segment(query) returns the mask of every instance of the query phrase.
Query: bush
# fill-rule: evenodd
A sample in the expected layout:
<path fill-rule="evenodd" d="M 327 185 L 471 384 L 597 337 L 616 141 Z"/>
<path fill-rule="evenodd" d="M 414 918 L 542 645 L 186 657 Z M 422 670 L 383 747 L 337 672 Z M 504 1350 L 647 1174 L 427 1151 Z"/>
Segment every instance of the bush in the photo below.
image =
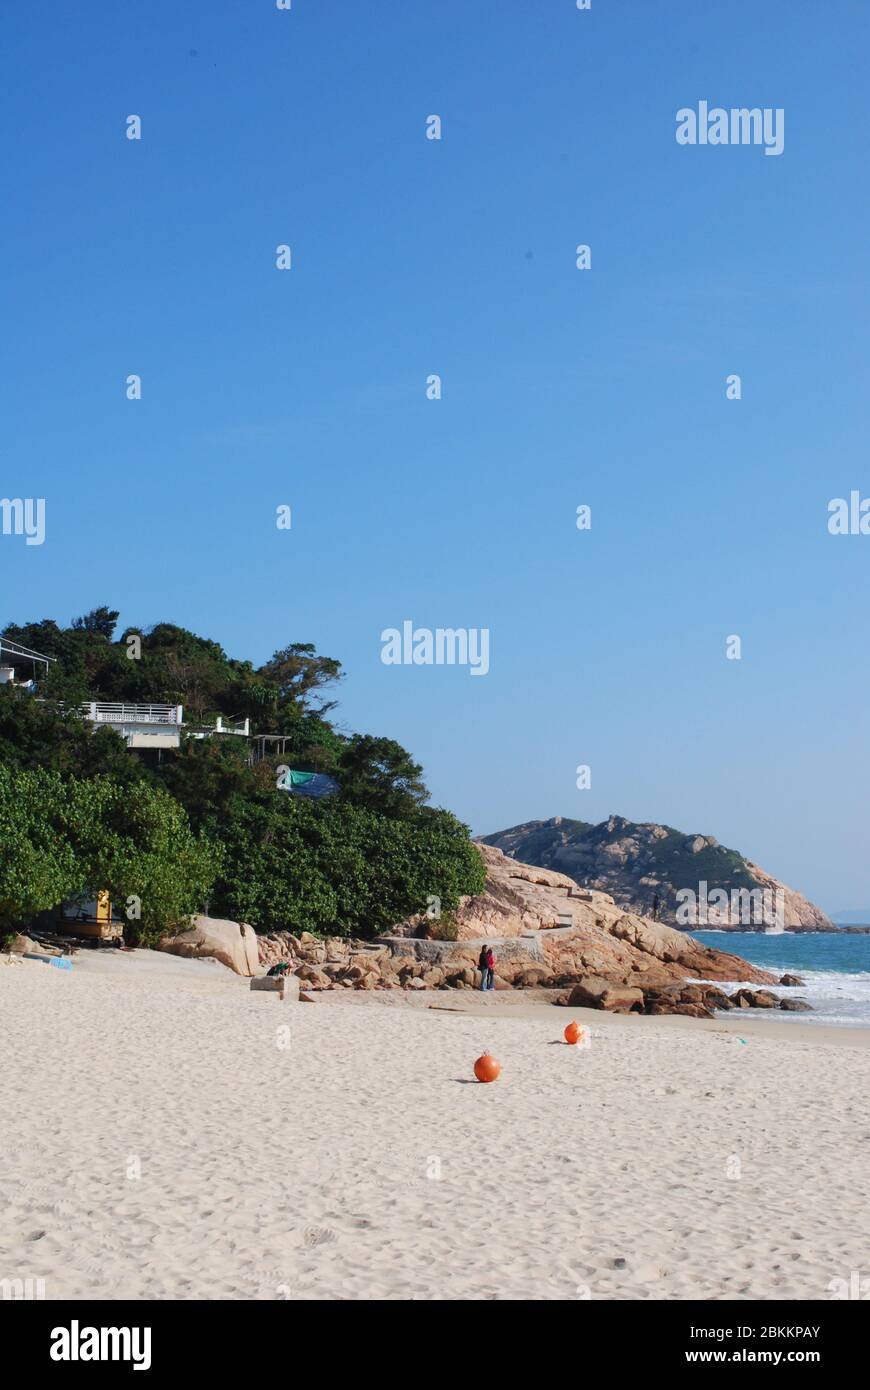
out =
<path fill-rule="evenodd" d="M 459 929 L 455 914 L 451 913 L 443 914 L 427 923 L 426 935 L 427 939 L 446 942 L 454 942 L 459 940 Z"/>
<path fill-rule="evenodd" d="M 57 774 L 33 772 L 17 773 L 0 764 L 0 936 L 5 941 L 15 928 L 85 887 L 81 861 L 65 830 L 63 782 Z"/>
<path fill-rule="evenodd" d="M 130 897 L 137 899 L 139 916 L 130 917 L 124 934 L 131 942 L 146 944 L 186 922 L 190 914 L 200 909 L 211 885 L 220 856 L 215 846 L 192 833 L 184 812 L 167 793 L 142 783 L 127 788 L 108 778 L 78 779 L 44 771 L 16 771 L 0 766 L 0 928 L 8 929 L 60 904 L 65 898 L 91 890 L 106 889 L 122 915 Z"/>
<path fill-rule="evenodd" d="M 288 795 L 270 806 L 236 805 L 224 825 L 224 862 L 211 899 L 217 914 L 250 923 L 258 931 L 288 930 L 363 937 L 375 935 L 407 917 L 425 909 L 429 896 L 437 895 L 448 912 L 463 894 L 481 891 L 485 874 L 480 854 L 468 838 L 467 829 L 446 812 L 424 810 L 413 820 L 393 820 L 338 800 L 314 802 Z"/>
<path fill-rule="evenodd" d="M 162 935 L 187 924 L 190 915 L 203 909 L 220 861 L 220 849 L 205 837 L 192 832 L 185 812 L 166 791 L 143 784 L 127 789 L 104 777 L 83 781 L 70 781 L 69 833 L 86 868 L 88 883 L 106 889 L 123 914 L 129 898 L 135 898 L 140 916 L 128 914 L 125 938 L 135 944 L 151 945 Z"/>

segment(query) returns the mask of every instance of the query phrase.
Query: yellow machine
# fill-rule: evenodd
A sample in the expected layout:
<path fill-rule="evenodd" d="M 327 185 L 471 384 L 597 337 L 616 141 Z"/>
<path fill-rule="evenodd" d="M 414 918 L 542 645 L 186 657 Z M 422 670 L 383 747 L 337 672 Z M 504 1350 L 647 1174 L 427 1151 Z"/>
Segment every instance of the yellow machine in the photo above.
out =
<path fill-rule="evenodd" d="M 60 929 L 70 934 L 95 938 L 101 940 L 116 940 L 123 939 L 123 922 L 113 916 L 112 905 L 108 890 L 98 890 L 90 895 L 86 894 L 62 903 L 60 911 Z"/>

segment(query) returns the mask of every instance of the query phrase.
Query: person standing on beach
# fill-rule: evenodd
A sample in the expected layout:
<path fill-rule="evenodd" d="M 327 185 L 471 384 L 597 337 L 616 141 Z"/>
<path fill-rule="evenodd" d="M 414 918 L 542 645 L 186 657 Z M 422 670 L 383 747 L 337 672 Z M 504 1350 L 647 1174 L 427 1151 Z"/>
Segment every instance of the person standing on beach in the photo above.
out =
<path fill-rule="evenodd" d="M 481 982 L 480 987 L 482 991 L 494 990 L 494 973 L 495 957 L 490 947 L 485 944 L 481 951 L 478 964 L 481 976 Z"/>
<path fill-rule="evenodd" d="M 484 944 L 480 953 L 478 964 L 481 976 L 480 990 L 485 991 L 494 989 L 494 974 L 495 958 L 490 946 Z"/>
<path fill-rule="evenodd" d="M 478 966 L 480 973 L 481 979 L 480 988 L 482 992 L 487 989 L 488 964 L 489 956 L 489 948 L 487 944 L 484 944 L 479 955 Z"/>

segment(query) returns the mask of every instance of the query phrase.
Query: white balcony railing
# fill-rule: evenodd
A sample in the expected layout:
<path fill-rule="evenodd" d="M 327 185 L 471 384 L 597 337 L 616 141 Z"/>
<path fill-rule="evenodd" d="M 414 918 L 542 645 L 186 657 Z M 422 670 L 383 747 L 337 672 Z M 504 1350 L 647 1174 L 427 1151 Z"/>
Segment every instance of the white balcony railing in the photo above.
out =
<path fill-rule="evenodd" d="M 85 702 L 81 707 L 84 716 L 95 723 L 126 724 L 135 723 L 164 725 L 178 728 L 183 724 L 183 706 L 163 704 L 140 704 Z"/>

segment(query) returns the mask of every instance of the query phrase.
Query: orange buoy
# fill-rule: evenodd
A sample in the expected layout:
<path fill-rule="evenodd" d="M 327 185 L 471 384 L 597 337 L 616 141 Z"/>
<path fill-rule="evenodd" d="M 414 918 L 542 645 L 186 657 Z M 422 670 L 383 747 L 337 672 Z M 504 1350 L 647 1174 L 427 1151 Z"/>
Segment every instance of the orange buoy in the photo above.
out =
<path fill-rule="evenodd" d="M 479 1082 L 491 1082 L 497 1079 L 500 1073 L 500 1064 L 491 1054 L 485 1053 L 474 1062 L 474 1073 Z"/>
<path fill-rule="evenodd" d="M 564 1035 L 565 1041 L 569 1044 L 576 1044 L 583 1039 L 585 1031 L 578 1023 L 572 1021 L 564 1028 Z"/>

